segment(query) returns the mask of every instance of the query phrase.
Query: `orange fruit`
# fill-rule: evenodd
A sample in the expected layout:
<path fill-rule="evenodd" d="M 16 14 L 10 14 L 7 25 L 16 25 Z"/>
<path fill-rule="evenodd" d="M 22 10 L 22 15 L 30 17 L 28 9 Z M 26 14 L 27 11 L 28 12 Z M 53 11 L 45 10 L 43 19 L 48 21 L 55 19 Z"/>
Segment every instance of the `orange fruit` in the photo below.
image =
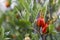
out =
<path fill-rule="evenodd" d="M 6 1 L 5 4 L 6 7 L 10 7 L 10 5 L 9 1 Z"/>

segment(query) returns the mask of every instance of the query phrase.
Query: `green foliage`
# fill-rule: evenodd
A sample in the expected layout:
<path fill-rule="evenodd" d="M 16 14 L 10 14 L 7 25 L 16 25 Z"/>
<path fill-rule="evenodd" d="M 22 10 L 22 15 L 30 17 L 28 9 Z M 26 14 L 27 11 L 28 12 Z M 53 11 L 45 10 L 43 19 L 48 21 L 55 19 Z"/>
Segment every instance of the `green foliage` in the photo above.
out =
<path fill-rule="evenodd" d="M 0 40 L 4 40 L 4 29 L 1 25 L 0 28 Z"/>
<path fill-rule="evenodd" d="M 26 32 L 27 33 L 31 35 L 31 39 L 34 40 L 39 40 L 39 35 L 38 34 L 34 34 L 33 32 L 33 28 L 34 29 L 32 24 L 34 24 L 34 22 L 38 14 L 39 13 L 41 13 L 38 11 L 42 10 L 44 14 L 44 18 L 46 14 L 48 9 L 46 8 L 49 7 L 49 1 L 47 2 L 45 2 L 45 3 L 42 7 L 41 4 L 35 2 L 37 1 L 35 0 L 34 1 L 32 8 L 31 7 L 32 3 L 31 5 L 31 0 L 18 0 L 18 4 L 14 9 L 9 11 L 5 13 L 0 12 L 0 16 L 1 14 L 0 19 L 0 36 L 1 34 L 0 39 L 3 40 L 4 39 L 5 40 L 5 38 L 10 38 L 10 39 L 14 40 L 14 38 L 12 38 L 13 33 L 15 36 L 16 34 L 16 40 L 23 40 L 25 37 Z M 57 5 L 59 8 L 60 4 L 59 6 L 60 1 L 60 0 L 59 0 L 58 4 L 54 5 L 50 3 L 52 5 L 54 12 L 58 10 L 59 9 L 54 9 L 57 8 Z M 50 32 L 54 29 L 53 25 L 50 25 L 49 30 L 50 28 L 49 32 Z M 9 32 L 7 36 L 5 33 Z M 50 1 L 52 2 L 54 2 L 52 0 Z M 32 19 L 32 23 L 31 21 Z M 7 40 L 8 40 L 9 39 L 7 39 Z"/>
<path fill-rule="evenodd" d="M 53 33 L 55 28 L 55 25 L 54 24 L 50 24 L 49 27 L 49 33 Z"/>

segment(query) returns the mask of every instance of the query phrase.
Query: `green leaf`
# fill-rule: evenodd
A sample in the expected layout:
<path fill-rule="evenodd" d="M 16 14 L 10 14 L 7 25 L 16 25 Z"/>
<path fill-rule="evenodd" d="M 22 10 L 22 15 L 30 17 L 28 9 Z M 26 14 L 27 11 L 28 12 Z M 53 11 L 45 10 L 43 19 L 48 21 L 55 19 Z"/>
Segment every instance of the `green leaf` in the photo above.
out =
<path fill-rule="evenodd" d="M 49 27 L 49 33 L 53 33 L 55 26 L 54 24 L 50 24 Z"/>
<path fill-rule="evenodd" d="M 3 40 L 4 38 L 4 29 L 1 25 L 0 27 L 0 40 Z"/>

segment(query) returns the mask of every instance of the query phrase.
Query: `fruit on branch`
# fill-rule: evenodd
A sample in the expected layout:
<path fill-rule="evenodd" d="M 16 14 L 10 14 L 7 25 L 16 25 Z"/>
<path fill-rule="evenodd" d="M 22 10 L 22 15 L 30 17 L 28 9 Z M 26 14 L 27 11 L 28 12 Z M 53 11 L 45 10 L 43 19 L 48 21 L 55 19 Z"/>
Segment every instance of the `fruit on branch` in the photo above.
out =
<path fill-rule="evenodd" d="M 38 26 L 40 25 L 38 24 L 43 25 L 45 24 L 44 15 L 43 10 L 40 10 L 40 12 L 39 16 L 40 16 L 37 20 L 37 24 Z"/>
<path fill-rule="evenodd" d="M 46 29 L 47 31 L 48 24 L 45 23 L 44 14 L 41 9 L 40 13 L 40 17 L 37 19 L 37 25 L 38 27 L 42 27 L 42 32 L 43 34 L 47 32 Z"/>
<path fill-rule="evenodd" d="M 42 33 L 46 33 L 47 32 L 48 24 L 47 25 L 46 23 L 42 29 Z"/>
<path fill-rule="evenodd" d="M 48 24 L 46 24 L 44 18 L 41 18 L 41 17 L 37 19 L 37 25 L 38 27 L 42 27 L 42 33 L 46 33 L 47 32 Z"/>
<path fill-rule="evenodd" d="M 48 25 L 49 24 L 45 23 L 44 14 L 41 10 L 40 16 L 37 20 L 37 25 L 38 27 L 42 27 L 42 32 L 44 35 L 47 31 Z"/>
<path fill-rule="evenodd" d="M 43 26 L 44 26 L 45 22 L 44 18 L 39 17 L 37 20 L 37 25 L 38 27 Z"/>

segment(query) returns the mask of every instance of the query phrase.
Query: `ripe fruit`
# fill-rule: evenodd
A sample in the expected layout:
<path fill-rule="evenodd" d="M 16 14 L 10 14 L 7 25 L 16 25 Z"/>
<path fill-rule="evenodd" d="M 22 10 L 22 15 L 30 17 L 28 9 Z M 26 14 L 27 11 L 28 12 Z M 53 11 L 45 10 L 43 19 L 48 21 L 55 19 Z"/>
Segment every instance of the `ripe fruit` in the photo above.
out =
<path fill-rule="evenodd" d="M 48 24 L 47 25 L 46 23 L 42 29 L 42 33 L 46 33 L 47 32 Z"/>
<path fill-rule="evenodd" d="M 42 27 L 42 33 L 46 33 L 47 32 L 48 24 L 46 24 L 44 18 L 41 18 L 41 17 L 37 19 L 37 25 L 38 27 Z"/>
<path fill-rule="evenodd" d="M 9 1 L 6 1 L 5 4 L 6 7 L 10 7 L 10 5 Z"/>
<path fill-rule="evenodd" d="M 45 22 L 44 18 L 41 18 L 41 17 L 37 19 L 37 25 L 38 27 L 42 26 L 43 27 L 45 23 Z"/>

